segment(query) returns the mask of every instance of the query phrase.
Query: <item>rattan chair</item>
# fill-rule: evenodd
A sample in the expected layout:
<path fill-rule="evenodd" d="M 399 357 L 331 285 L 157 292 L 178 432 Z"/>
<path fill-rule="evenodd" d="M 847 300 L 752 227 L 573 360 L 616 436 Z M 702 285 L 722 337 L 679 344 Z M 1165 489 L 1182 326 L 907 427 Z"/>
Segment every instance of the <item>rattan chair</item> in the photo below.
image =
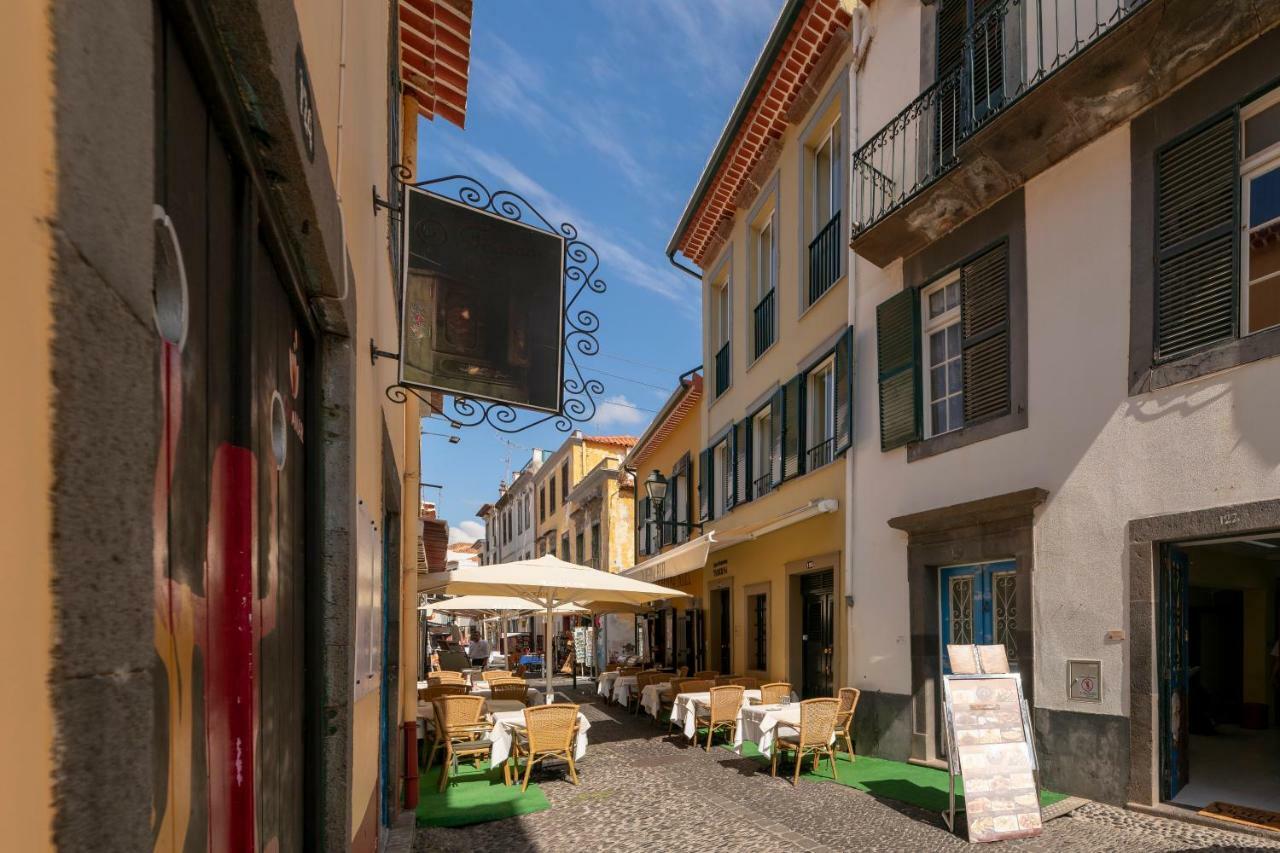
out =
<path fill-rule="evenodd" d="M 620 671 L 620 677 L 633 676 L 638 675 L 641 670 L 639 667 L 629 666 L 631 667 L 623 667 Z"/>
<path fill-rule="evenodd" d="M 706 749 L 709 753 L 714 733 L 720 729 L 727 728 L 731 742 L 736 732 L 737 723 L 743 700 L 744 687 L 736 685 L 713 686 L 710 691 L 710 703 L 706 706 L 696 706 L 708 708 L 706 716 L 702 716 L 695 711 L 695 729 L 705 724 L 708 730 L 707 734 Z"/>
<path fill-rule="evenodd" d="M 472 695 L 453 695 L 438 698 L 434 701 L 435 737 L 428 760 L 427 771 L 431 769 L 437 752 L 444 750 L 440 775 L 439 791 L 445 791 L 451 776 L 457 773 L 459 757 L 471 757 L 477 761 L 485 755 L 491 754 L 492 738 L 483 736 L 489 734 L 490 725 L 482 721 L 483 710 L 485 702 L 484 697 Z M 504 780 L 509 780 L 509 772 L 504 764 Z"/>
<path fill-rule="evenodd" d="M 638 714 L 640 709 L 640 700 L 643 689 L 651 684 L 660 683 L 667 675 L 655 671 L 641 672 L 637 677 L 637 682 L 627 699 L 627 705 L 633 714 Z"/>
<path fill-rule="evenodd" d="M 856 688 L 841 688 L 838 693 L 839 705 L 836 721 L 837 755 L 839 745 L 842 740 L 850 757 L 851 762 L 856 760 L 851 730 L 853 721 L 860 696 L 860 690 Z"/>
<path fill-rule="evenodd" d="M 672 700 L 673 707 L 672 712 L 669 718 L 669 723 L 668 734 L 673 731 L 675 722 L 674 717 L 674 701 L 675 695 L 682 693 L 695 693 L 708 692 L 713 686 L 712 681 L 708 679 L 684 679 L 678 690 L 673 693 Z"/>
<path fill-rule="evenodd" d="M 792 690 L 791 685 L 786 682 L 773 682 L 761 686 L 761 704 L 777 704 L 790 697 Z"/>
<path fill-rule="evenodd" d="M 819 756 L 824 755 L 828 757 L 833 778 L 837 778 L 834 752 L 831 745 L 835 729 L 835 724 L 840 702 L 833 698 L 818 698 L 800 702 L 800 725 L 798 733 L 795 729 L 779 727 L 774 744 L 771 768 L 771 775 L 776 777 L 778 756 L 784 749 L 795 753 L 795 768 L 793 776 L 793 785 L 797 785 L 801 767 L 806 756 L 811 754 L 814 758 L 814 770 L 818 769 Z"/>
<path fill-rule="evenodd" d="M 514 679 L 493 684 L 490 691 L 490 698 L 496 701 L 518 701 L 524 704 L 528 705 L 528 690 L 525 682 Z"/>
<path fill-rule="evenodd" d="M 465 685 L 467 683 L 465 677 L 462 673 L 444 670 L 429 673 L 427 679 L 430 685 L 443 684 L 461 684 Z"/>
<path fill-rule="evenodd" d="M 465 695 L 468 691 L 467 686 L 463 684 L 446 683 L 433 685 L 426 688 L 418 688 L 418 702 L 430 702 L 441 696 L 450 695 Z"/>
<path fill-rule="evenodd" d="M 676 677 L 671 679 L 667 690 L 659 694 L 659 705 L 658 712 L 654 718 L 656 723 L 660 723 L 660 718 L 664 709 L 673 709 L 675 695 L 684 692 L 682 685 L 691 680 L 683 677 Z"/>
<path fill-rule="evenodd" d="M 533 765 L 548 758 L 561 758 L 567 761 L 572 784 L 579 785 L 574 755 L 575 741 L 578 725 L 579 706 L 575 704 L 552 704 L 528 708 L 524 711 L 525 727 L 524 732 L 517 732 L 513 742 L 513 753 L 517 762 L 517 773 L 519 773 L 519 761 L 522 757 L 525 761 L 522 790 L 527 790 Z"/>
<path fill-rule="evenodd" d="M 719 671 L 706 670 L 695 672 L 693 678 L 712 680 L 722 675 Z"/>
<path fill-rule="evenodd" d="M 678 667 L 674 676 L 678 678 L 683 678 L 688 676 L 689 666 L 683 665 Z"/>
<path fill-rule="evenodd" d="M 486 670 L 482 675 L 484 681 L 488 683 L 501 679 L 509 679 L 515 677 L 513 673 L 509 670 Z"/>
<path fill-rule="evenodd" d="M 759 689 L 760 685 L 760 681 L 757 677 L 744 676 L 738 677 L 730 678 L 728 684 L 740 686 L 750 690 Z"/>
<path fill-rule="evenodd" d="M 728 686 L 736 684 L 738 677 L 731 674 L 719 675 L 713 679 L 713 686 Z"/>
<path fill-rule="evenodd" d="M 604 672 L 613 672 L 621 670 L 621 664 L 613 663 L 605 665 Z"/>

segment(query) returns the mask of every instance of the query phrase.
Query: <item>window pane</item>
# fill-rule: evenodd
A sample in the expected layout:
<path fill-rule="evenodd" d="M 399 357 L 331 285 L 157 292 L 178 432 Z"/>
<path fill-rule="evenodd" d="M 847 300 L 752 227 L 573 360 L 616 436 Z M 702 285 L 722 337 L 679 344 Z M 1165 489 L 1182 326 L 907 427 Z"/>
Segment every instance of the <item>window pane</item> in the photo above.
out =
<path fill-rule="evenodd" d="M 960 324 L 956 323 L 946 328 L 947 348 L 947 353 L 950 358 L 960 354 Z"/>
<path fill-rule="evenodd" d="M 950 429 L 958 429 L 963 423 L 963 394 L 958 394 L 949 398 L 948 403 L 949 408 L 948 417 L 948 421 Z"/>
<path fill-rule="evenodd" d="M 930 391 L 931 399 L 938 399 L 946 395 L 947 383 L 947 367 L 943 365 L 931 369 L 930 386 Z"/>
<path fill-rule="evenodd" d="M 930 336 L 930 364 L 940 364 L 946 360 L 946 335 L 945 331 L 934 332 Z"/>
<path fill-rule="evenodd" d="M 947 382 L 948 391 L 953 393 L 960 391 L 962 386 L 961 375 L 961 363 L 958 359 L 948 364 L 948 384 Z"/>
<path fill-rule="evenodd" d="M 1248 312 L 1250 333 L 1275 326 L 1280 324 L 1280 275 L 1251 285 L 1248 292 L 1249 296 Z"/>
<path fill-rule="evenodd" d="M 930 318 L 934 318 L 945 312 L 945 293 L 941 290 L 937 290 L 929 293 L 929 314 Z"/>
<path fill-rule="evenodd" d="M 946 307 L 949 309 L 956 307 L 959 303 L 960 293 L 960 283 L 957 281 L 945 287 L 946 301 Z"/>
<path fill-rule="evenodd" d="M 946 402 L 938 402 L 931 405 L 931 417 L 932 421 L 931 430 L 932 434 L 938 434 L 947 431 L 946 416 Z"/>
<path fill-rule="evenodd" d="M 1254 281 L 1280 271 L 1280 228 L 1275 226 L 1252 232 L 1249 236 L 1249 262 L 1248 279 Z"/>
<path fill-rule="evenodd" d="M 815 214 L 814 233 L 816 234 L 829 220 L 831 213 L 830 207 L 831 153 L 829 145 L 825 143 L 815 153 L 815 185 L 814 190 Z"/>
<path fill-rule="evenodd" d="M 1249 226 L 1253 228 L 1280 217 L 1280 167 L 1250 180 L 1250 209 Z"/>
<path fill-rule="evenodd" d="M 1250 157 L 1259 152 L 1280 141 L 1280 102 L 1261 112 L 1247 120 L 1244 125 L 1245 145 L 1244 157 Z"/>

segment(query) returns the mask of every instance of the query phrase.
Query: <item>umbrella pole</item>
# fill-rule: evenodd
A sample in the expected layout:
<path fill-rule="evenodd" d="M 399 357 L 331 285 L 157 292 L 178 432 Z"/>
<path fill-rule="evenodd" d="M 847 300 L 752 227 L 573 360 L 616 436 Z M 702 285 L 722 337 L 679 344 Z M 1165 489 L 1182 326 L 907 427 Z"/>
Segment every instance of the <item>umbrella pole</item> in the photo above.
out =
<path fill-rule="evenodd" d="M 552 668 L 551 663 L 553 657 L 551 647 L 551 625 L 554 608 L 554 598 L 548 597 L 546 601 L 546 618 L 544 626 L 544 670 L 547 704 L 551 704 L 553 695 L 552 684 Z"/>

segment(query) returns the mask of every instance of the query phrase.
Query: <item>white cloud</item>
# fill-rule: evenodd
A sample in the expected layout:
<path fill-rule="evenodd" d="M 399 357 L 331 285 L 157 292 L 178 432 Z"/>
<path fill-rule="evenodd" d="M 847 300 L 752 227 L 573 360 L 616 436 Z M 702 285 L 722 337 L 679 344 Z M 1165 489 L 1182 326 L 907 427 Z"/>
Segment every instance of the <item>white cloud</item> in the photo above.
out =
<path fill-rule="evenodd" d="M 648 421 L 649 414 L 634 407 L 635 404 L 624 395 L 618 394 L 605 397 L 598 405 L 596 414 L 591 423 L 598 427 L 610 426 L 624 428 L 637 426 Z"/>
<path fill-rule="evenodd" d="M 485 533 L 484 525 L 477 521 L 471 520 L 461 521 L 457 526 L 449 528 L 449 543 L 452 544 L 473 542 L 484 537 Z"/>

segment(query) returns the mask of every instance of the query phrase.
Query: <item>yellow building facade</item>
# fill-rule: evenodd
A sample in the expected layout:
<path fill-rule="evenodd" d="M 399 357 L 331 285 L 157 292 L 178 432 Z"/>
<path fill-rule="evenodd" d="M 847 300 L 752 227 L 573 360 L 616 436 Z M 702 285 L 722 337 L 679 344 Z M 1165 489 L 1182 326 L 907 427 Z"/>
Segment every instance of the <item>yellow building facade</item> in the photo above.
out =
<path fill-rule="evenodd" d="M 616 572 L 630 565 L 630 514 L 623 496 L 630 498 L 630 479 L 620 467 L 621 459 L 636 440 L 631 436 L 588 436 L 576 430 L 543 463 L 533 478 L 534 507 L 537 521 L 536 555 L 553 554 L 564 560 Z M 592 476 L 592 488 L 574 493 L 579 484 L 588 476 Z"/>
<path fill-rule="evenodd" d="M 846 454 L 852 442 L 852 336 L 848 318 L 847 165 L 851 49 L 848 37 L 849 13 L 842 4 L 787 3 L 692 196 L 667 250 L 674 262 L 677 251 L 701 269 L 705 382 L 697 456 L 698 506 L 708 552 L 700 588 L 694 592 L 705 615 L 706 668 L 788 682 L 803 696 L 834 695 L 844 672 Z"/>

